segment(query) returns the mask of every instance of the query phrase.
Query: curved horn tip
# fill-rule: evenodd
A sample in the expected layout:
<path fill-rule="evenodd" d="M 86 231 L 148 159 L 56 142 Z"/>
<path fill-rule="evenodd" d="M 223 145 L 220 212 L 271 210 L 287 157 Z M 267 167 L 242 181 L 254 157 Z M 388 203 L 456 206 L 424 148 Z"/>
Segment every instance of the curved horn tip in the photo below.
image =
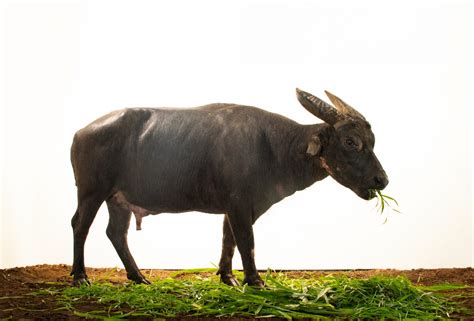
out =
<path fill-rule="evenodd" d="M 337 98 L 337 96 L 336 96 L 328 91 L 329 90 L 324 90 L 325 94 L 330 98 L 333 97 Z"/>
<path fill-rule="evenodd" d="M 299 100 L 300 98 L 309 99 L 311 97 L 311 93 L 310 95 L 309 93 L 302 90 L 298 88 L 296 88 L 296 94 Z"/>
<path fill-rule="evenodd" d="M 339 111 L 354 118 L 359 118 L 363 120 L 366 120 L 364 116 L 361 114 L 354 108 L 349 105 L 341 99 L 335 95 L 326 90 L 325 91 L 326 94 L 330 100 L 335 106 Z"/>

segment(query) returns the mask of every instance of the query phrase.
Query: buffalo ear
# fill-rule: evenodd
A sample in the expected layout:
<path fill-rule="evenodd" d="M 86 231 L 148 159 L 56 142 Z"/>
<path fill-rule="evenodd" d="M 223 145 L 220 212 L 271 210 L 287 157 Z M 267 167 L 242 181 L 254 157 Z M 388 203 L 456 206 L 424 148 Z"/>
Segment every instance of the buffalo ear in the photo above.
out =
<path fill-rule="evenodd" d="M 310 141 L 309 142 L 307 147 L 306 154 L 313 156 L 317 155 L 320 152 L 321 148 L 321 143 L 318 136 L 312 136 Z"/>

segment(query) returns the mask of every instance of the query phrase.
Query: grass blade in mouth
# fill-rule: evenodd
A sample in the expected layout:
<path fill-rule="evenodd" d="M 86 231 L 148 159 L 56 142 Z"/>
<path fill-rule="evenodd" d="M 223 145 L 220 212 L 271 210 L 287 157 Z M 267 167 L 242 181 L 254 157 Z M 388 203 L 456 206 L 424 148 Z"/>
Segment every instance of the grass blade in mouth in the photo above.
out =
<path fill-rule="evenodd" d="M 390 196 L 383 194 L 380 190 L 376 189 L 371 189 L 370 191 L 371 195 L 377 199 L 376 207 L 377 211 L 381 214 L 383 214 L 384 210 L 388 207 L 394 211 L 398 213 L 400 213 L 399 208 L 398 210 L 399 205 L 398 201 L 394 198 Z M 385 220 L 384 224 L 387 221 Z"/>

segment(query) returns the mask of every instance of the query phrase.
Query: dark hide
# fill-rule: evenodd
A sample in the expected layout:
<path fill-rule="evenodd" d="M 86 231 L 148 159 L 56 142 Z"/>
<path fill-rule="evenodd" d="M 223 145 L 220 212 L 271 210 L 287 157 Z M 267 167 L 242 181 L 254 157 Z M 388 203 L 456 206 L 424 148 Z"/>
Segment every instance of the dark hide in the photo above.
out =
<path fill-rule="evenodd" d="M 254 243 L 252 226 L 256 219 L 275 203 L 331 174 L 340 183 L 352 189 L 360 196 L 368 200 L 368 189 L 385 187 L 386 176 L 373 153 L 373 135 L 369 128 L 346 118 L 346 123 L 302 125 L 284 117 L 252 107 L 229 104 L 213 104 L 191 109 L 139 108 L 119 110 L 102 117 L 76 133 L 71 150 L 71 156 L 78 192 L 78 208 L 72 220 L 74 235 L 74 260 L 72 272 L 75 284 L 88 282 L 84 264 L 84 245 L 89 229 L 100 205 L 106 201 L 110 215 L 107 234 L 125 266 L 129 279 L 139 283 L 148 282 L 140 272 L 128 248 L 127 233 L 133 211 L 139 229 L 142 216 L 150 214 L 197 211 L 224 215 L 222 254 L 218 270 L 222 281 L 228 284 L 238 284 L 231 272 L 231 261 L 236 245 L 241 255 L 245 272 L 245 282 L 252 285 L 262 285 L 254 260 Z M 352 149 L 341 148 L 349 135 L 365 146 L 355 155 Z"/>

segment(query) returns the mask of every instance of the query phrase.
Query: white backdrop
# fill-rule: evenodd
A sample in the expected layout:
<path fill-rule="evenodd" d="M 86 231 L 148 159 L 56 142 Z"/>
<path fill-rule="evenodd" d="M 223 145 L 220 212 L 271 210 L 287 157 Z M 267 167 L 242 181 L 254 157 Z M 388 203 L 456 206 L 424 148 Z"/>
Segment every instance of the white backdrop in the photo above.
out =
<path fill-rule="evenodd" d="M 298 105 L 294 90 L 297 86 L 322 97 L 327 88 L 360 110 L 372 124 L 377 141 L 375 150 L 391 180 L 386 192 L 400 201 L 402 214 L 388 213 L 388 223 L 374 211 L 374 202 L 366 202 L 329 178 L 273 206 L 255 225 L 257 268 L 306 269 L 460 267 L 473 266 L 472 173 L 472 6 L 470 1 L 170 1 L 95 1 L 3 1 L 0 21 L 2 39 L 1 102 L 0 267 L 72 262 L 72 235 L 70 221 L 76 206 L 74 179 L 69 159 L 69 149 L 74 132 L 102 114 L 118 108 L 136 106 L 194 106 L 214 102 L 231 102 L 252 105 L 283 114 L 301 123 L 320 122 Z M 133 222 L 129 234 L 129 243 L 138 265 L 143 268 L 183 268 L 211 266 L 219 260 L 222 216 L 197 213 L 177 215 L 164 214 L 145 218 L 142 232 L 135 231 Z M 105 234 L 108 215 L 103 206 L 91 229 L 86 245 L 86 266 L 123 266 Z M 241 267 L 239 254 L 234 259 L 235 267 Z"/>

